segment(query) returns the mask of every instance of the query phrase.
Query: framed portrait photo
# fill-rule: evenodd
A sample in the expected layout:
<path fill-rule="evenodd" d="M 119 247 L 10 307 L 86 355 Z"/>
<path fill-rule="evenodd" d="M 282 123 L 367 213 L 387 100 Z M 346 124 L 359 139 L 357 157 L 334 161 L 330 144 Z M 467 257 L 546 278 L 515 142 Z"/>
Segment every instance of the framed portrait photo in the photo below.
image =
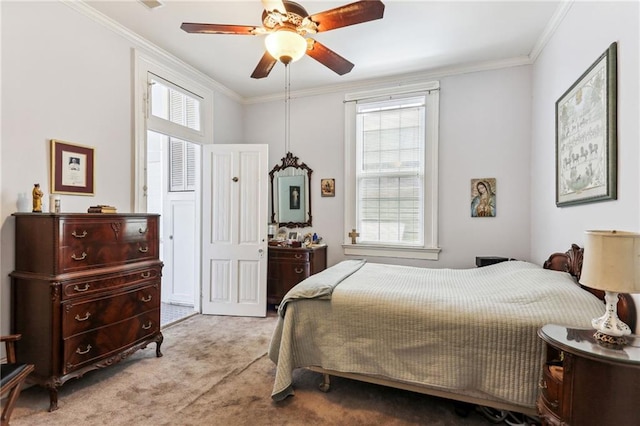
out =
<path fill-rule="evenodd" d="M 51 139 L 51 193 L 55 193 L 81 195 L 94 195 L 94 148 L 74 144 L 58 140 Z"/>
<path fill-rule="evenodd" d="M 617 199 L 617 43 L 612 43 L 608 48 L 556 102 L 556 205 L 559 207 L 605 200 Z"/>
<path fill-rule="evenodd" d="M 325 179 L 321 179 L 321 196 L 324 197 L 334 197 L 335 195 L 335 179 L 331 178 L 327 178 Z"/>

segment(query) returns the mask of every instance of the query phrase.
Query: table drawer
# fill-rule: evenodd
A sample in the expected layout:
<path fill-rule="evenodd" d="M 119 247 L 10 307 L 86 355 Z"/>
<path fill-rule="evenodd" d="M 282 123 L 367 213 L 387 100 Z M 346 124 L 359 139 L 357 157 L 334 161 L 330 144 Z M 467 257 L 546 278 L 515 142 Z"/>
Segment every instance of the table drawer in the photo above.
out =
<path fill-rule="evenodd" d="M 542 401 L 548 409 L 557 415 L 561 415 L 562 387 L 562 367 L 548 364 L 544 364 L 542 376 L 540 383 L 540 393 Z"/>
<path fill-rule="evenodd" d="M 108 290 L 113 290 L 137 284 L 141 284 L 146 281 L 154 282 L 160 279 L 162 265 L 160 261 L 157 261 L 156 265 L 141 268 L 139 267 L 126 270 L 121 270 L 116 273 L 98 275 L 94 275 L 75 280 L 65 281 L 62 285 L 62 299 L 67 300 L 73 298 L 90 296 Z"/>
<path fill-rule="evenodd" d="M 137 288 L 115 295 L 110 294 L 94 299 L 78 302 L 63 302 L 63 311 L 62 330 L 64 338 L 93 329 L 102 327 L 145 312 L 158 308 L 160 301 L 160 295 L 159 283 Z"/>
<path fill-rule="evenodd" d="M 67 374 L 79 368 L 116 354 L 149 336 L 158 333 L 160 329 L 160 308 L 156 309 L 102 328 L 96 329 L 64 339 L 64 351 L 63 374 Z"/>

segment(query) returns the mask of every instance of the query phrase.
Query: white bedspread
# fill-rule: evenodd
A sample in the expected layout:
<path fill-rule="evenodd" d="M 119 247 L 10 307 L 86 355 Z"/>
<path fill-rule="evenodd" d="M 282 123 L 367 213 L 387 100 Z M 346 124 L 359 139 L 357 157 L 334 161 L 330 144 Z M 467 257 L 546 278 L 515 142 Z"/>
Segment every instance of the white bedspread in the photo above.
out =
<path fill-rule="evenodd" d="M 293 394 L 292 371 L 299 367 L 318 366 L 326 369 L 370 375 L 527 407 L 534 407 L 543 359 L 543 344 L 537 336 L 537 329 L 547 323 L 589 327 L 592 318 L 602 315 L 604 306 L 596 297 L 581 289 L 567 273 L 547 270 L 527 262 L 511 261 L 474 269 L 431 269 L 367 263 L 351 274 L 326 272 L 326 277 L 345 276 L 338 286 L 321 280 L 324 272 L 307 279 L 332 290 L 321 299 L 288 298 L 285 316 L 279 318 L 269 349 L 269 356 L 278 365 L 272 396 L 276 401 Z M 302 282 L 305 292 L 311 292 L 308 282 Z M 332 268 L 345 268 L 344 263 Z"/>

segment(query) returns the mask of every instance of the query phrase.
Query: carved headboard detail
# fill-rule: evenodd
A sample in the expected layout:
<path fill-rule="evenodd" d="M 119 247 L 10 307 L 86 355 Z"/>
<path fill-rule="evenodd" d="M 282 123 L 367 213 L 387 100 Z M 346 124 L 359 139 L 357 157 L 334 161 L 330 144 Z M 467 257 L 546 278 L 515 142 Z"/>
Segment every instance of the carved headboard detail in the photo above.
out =
<path fill-rule="evenodd" d="M 595 295 L 604 302 L 604 291 L 590 288 L 579 283 L 583 261 L 584 250 L 576 244 L 572 244 L 570 249 L 564 253 L 553 253 L 544 263 L 543 268 L 550 269 L 569 273 L 576 278 L 576 282 L 585 290 Z M 636 327 L 637 313 L 634 301 L 630 294 L 624 293 L 620 293 L 617 308 L 618 315 L 634 332 Z"/>

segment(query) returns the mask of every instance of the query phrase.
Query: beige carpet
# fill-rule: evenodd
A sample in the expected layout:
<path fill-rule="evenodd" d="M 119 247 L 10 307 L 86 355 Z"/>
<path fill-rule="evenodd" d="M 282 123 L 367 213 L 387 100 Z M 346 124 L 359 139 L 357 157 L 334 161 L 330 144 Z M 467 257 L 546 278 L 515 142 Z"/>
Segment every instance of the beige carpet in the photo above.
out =
<path fill-rule="evenodd" d="M 31 387 L 23 391 L 11 420 L 13 426 L 30 425 L 315 425 L 489 425 L 488 421 L 475 411 L 465 418 L 457 416 L 450 401 L 427 396 L 339 378 L 332 378 L 332 391 L 324 394 L 317 389 L 322 375 L 305 370 L 297 370 L 295 378 L 296 395 L 280 403 L 272 402 L 270 395 L 274 377 L 274 366 L 265 353 L 277 318 L 273 312 L 266 318 L 246 318 L 197 315 L 164 330 L 163 357 L 155 358 L 155 344 L 137 353 L 114 367 L 89 373 L 80 379 L 67 382 L 59 391 L 59 410 L 48 413 L 48 391 L 39 387 Z"/>

